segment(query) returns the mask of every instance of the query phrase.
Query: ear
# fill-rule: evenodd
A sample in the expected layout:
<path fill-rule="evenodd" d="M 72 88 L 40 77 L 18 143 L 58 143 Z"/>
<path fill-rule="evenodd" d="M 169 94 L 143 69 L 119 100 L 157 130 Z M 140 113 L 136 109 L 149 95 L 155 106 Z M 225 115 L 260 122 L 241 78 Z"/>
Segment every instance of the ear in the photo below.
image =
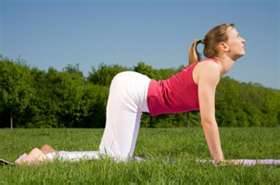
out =
<path fill-rule="evenodd" d="M 220 42 L 218 45 L 219 50 L 221 51 L 228 52 L 230 49 L 229 45 L 225 42 Z"/>

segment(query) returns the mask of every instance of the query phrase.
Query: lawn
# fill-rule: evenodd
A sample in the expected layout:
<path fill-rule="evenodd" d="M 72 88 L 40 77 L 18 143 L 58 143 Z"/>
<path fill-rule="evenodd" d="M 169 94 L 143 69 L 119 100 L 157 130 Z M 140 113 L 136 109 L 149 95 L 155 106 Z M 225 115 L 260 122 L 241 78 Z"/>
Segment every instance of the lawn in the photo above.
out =
<path fill-rule="evenodd" d="M 125 163 L 117 163 L 109 159 L 75 162 L 58 162 L 50 163 L 37 166 L 24 166 L 20 167 L 6 166 L 0 166 L 0 185 L 5 184 L 20 184 L 33 185 L 46 184 L 50 185 L 65 184 L 108 184 L 112 185 L 137 184 L 149 184 L 153 185 L 160 184 L 238 184 L 280 184 L 280 167 L 258 165 L 253 167 L 235 166 L 222 166 L 216 167 L 210 164 L 202 164 L 196 163 L 196 159 L 210 159 L 208 151 L 201 128 L 191 128 L 153 129 L 141 128 L 135 154 L 143 157 L 147 160 L 140 162 L 133 161 Z M 0 158 L 4 158 L 10 160 L 14 160 L 21 154 L 28 151 L 32 148 L 47 143 L 60 150 L 97 150 L 103 131 L 102 129 L 16 129 L 12 130 L 6 129 L 0 129 Z M 226 158 L 230 159 L 247 158 L 257 159 L 270 158 L 280 159 L 280 128 L 220 128 L 224 153 Z"/>

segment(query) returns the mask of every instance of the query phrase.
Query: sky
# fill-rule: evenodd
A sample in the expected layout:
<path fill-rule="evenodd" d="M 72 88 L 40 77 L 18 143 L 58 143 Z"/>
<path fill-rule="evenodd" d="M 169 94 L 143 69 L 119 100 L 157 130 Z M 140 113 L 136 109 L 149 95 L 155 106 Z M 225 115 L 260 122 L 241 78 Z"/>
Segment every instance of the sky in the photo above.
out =
<path fill-rule="evenodd" d="M 259 83 L 266 87 L 280 89 L 280 2 L 275 0 L 149 0 L 43 0 L 0 0 L 0 54 L 13 60 L 22 59 L 30 66 L 45 70 L 51 67 L 61 70 L 69 64 L 79 64 L 80 70 L 87 76 L 92 67 L 98 67 L 101 63 L 110 65 L 115 64 L 131 67 L 142 61 L 156 68 L 162 68 L 177 67 L 187 64 L 187 50 L 194 39 L 202 39 L 207 31 L 216 25 L 223 23 L 234 23 L 240 33 L 246 40 L 246 55 L 238 60 L 227 75 L 239 81 Z"/>

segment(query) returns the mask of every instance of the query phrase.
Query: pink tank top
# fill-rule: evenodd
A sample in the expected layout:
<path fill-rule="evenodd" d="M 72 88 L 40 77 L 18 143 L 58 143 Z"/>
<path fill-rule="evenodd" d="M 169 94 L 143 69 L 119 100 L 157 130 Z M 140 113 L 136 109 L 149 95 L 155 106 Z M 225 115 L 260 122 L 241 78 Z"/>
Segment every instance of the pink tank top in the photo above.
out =
<path fill-rule="evenodd" d="M 157 81 L 155 80 L 151 80 L 148 90 L 147 100 L 149 111 L 152 116 L 169 113 L 174 113 L 194 111 L 198 111 L 199 109 L 198 91 L 198 87 L 195 83 L 192 77 L 192 72 L 197 63 L 194 63 L 184 68 L 179 72 L 169 78 L 165 80 L 161 80 Z"/>

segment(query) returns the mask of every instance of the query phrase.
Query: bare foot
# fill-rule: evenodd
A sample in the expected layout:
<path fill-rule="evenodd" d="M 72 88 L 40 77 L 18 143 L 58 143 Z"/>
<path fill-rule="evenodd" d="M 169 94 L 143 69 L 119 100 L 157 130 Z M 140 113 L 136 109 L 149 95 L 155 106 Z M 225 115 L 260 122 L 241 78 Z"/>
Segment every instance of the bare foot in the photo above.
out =
<path fill-rule="evenodd" d="M 16 159 L 15 162 L 16 165 L 20 165 L 22 162 L 23 164 L 23 162 L 28 155 L 25 153 L 23 154 Z"/>
<path fill-rule="evenodd" d="M 42 163 L 42 162 L 47 160 L 47 158 L 45 154 L 39 149 L 38 148 L 34 148 L 28 155 L 22 157 L 20 160 L 15 163 L 18 165 L 36 165 Z"/>
<path fill-rule="evenodd" d="M 55 152 L 55 149 L 54 148 L 47 144 L 46 144 L 42 146 L 40 150 L 45 154 L 52 153 L 50 152 Z"/>

